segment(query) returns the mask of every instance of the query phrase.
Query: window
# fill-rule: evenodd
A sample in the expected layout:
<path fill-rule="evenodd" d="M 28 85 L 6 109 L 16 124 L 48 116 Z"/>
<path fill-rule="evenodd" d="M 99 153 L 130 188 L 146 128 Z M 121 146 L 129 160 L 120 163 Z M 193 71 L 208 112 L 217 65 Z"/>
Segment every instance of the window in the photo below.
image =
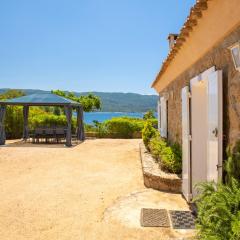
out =
<path fill-rule="evenodd" d="M 236 70 L 240 71 L 240 42 L 238 42 L 236 43 L 229 48 L 230 49 L 234 64 L 234 65 L 236 69 Z"/>

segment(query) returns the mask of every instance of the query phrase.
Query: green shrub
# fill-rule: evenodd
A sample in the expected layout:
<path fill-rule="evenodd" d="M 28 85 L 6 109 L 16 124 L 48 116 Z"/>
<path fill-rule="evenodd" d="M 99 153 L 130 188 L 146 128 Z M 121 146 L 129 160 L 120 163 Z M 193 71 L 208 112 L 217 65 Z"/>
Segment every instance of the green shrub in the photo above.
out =
<path fill-rule="evenodd" d="M 160 137 L 159 134 L 156 134 L 156 136 L 150 139 L 149 146 L 150 151 L 153 157 L 158 161 L 160 158 L 160 156 L 164 148 L 166 148 L 167 144 L 165 140 Z"/>
<path fill-rule="evenodd" d="M 66 115 L 56 115 L 49 113 L 48 114 L 44 113 L 45 114 L 36 115 L 32 116 L 29 120 L 29 127 L 30 129 L 34 129 L 37 127 L 42 127 L 40 126 L 49 127 L 61 126 L 63 127 L 67 125 Z M 71 121 L 72 127 L 72 131 L 75 131 L 76 127 L 76 118 L 72 118 L 72 123 Z"/>
<path fill-rule="evenodd" d="M 143 117 L 144 120 L 153 119 L 155 118 L 153 110 L 150 110 L 146 112 Z"/>
<path fill-rule="evenodd" d="M 150 121 L 152 125 L 155 129 L 158 129 L 158 120 L 155 118 L 151 118 L 153 119 L 149 119 L 146 121 Z"/>
<path fill-rule="evenodd" d="M 96 130 L 95 126 L 94 126 L 90 124 L 84 124 L 85 131 L 88 132 L 96 132 Z"/>
<path fill-rule="evenodd" d="M 175 158 L 176 158 L 181 161 L 182 159 L 182 150 L 181 145 L 177 143 L 170 144 L 171 147 L 173 152 L 174 152 Z"/>
<path fill-rule="evenodd" d="M 230 145 L 227 149 L 227 154 L 228 158 L 226 162 L 225 163 L 224 168 L 227 174 L 226 177 L 226 181 L 227 183 L 231 182 L 231 179 L 234 178 L 240 181 L 240 141 L 238 141 L 232 150 L 230 147 Z"/>
<path fill-rule="evenodd" d="M 157 135 L 157 131 L 153 126 L 151 121 L 147 120 L 145 123 L 144 127 L 142 131 L 142 138 L 145 145 L 148 150 L 150 150 L 149 147 L 149 143 L 151 139 L 152 138 L 156 136 Z"/>
<path fill-rule="evenodd" d="M 32 129 L 43 126 L 49 127 L 54 126 L 66 126 L 67 124 L 66 117 L 64 115 L 58 116 L 51 114 L 43 114 L 41 115 L 36 115 L 31 118 L 30 117 L 29 127 Z"/>
<path fill-rule="evenodd" d="M 195 200 L 198 209 L 197 226 L 198 231 L 199 239 L 206 240 L 214 239 L 219 240 L 240 240 L 240 186 L 238 182 L 233 178 L 232 178 L 230 186 L 224 185 L 222 183 L 217 185 L 213 183 L 202 183 L 197 186 L 197 188 L 200 193 Z"/>
<path fill-rule="evenodd" d="M 89 112 L 94 110 L 98 110 L 101 109 L 101 99 L 97 96 L 93 94 L 90 93 L 86 95 L 77 96 L 74 92 L 70 92 L 59 90 L 52 90 L 51 92 L 58 95 L 72 100 L 80 103 L 82 106 L 85 112 Z"/>
<path fill-rule="evenodd" d="M 123 117 L 116 117 L 111 119 L 110 119 L 103 122 L 93 121 L 93 125 L 87 125 L 87 127 L 86 131 L 88 131 L 92 133 L 96 133 L 97 136 L 102 138 L 106 137 L 111 138 L 137 138 L 141 136 L 142 130 L 144 126 L 145 121 L 144 120 L 139 118 Z M 157 125 L 157 120 L 155 119 L 149 119 L 148 121 L 153 125 Z"/>
<path fill-rule="evenodd" d="M 65 115 L 54 115 L 52 112 L 48 113 L 43 110 L 43 108 L 35 107 L 30 107 L 29 112 L 29 116 L 28 120 L 29 124 L 29 130 L 34 129 L 37 127 L 44 126 L 48 127 L 59 126 L 66 126 L 67 124 L 66 118 Z M 15 139 L 20 138 L 22 137 L 23 129 L 23 108 L 19 106 L 8 106 L 7 108 L 5 121 L 5 125 L 6 135 L 7 139 Z M 75 131 L 76 127 L 76 118 L 72 118 L 72 130 Z"/>
<path fill-rule="evenodd" d="M 96 134 L 97 137 L 102 138 L 110 137 L 108 130 L 105 123 L 97 122 L 99 121 L 94 121 L 94 127 Z"/>
<path fill-rule="evenodd" d="M 87 132 L 96 133 L 96 136 L 103 138 L 137 138 L 141 137 L 141 135 L 144 125 L 146 121 L 142 119 L 138 118 L 124 117 L 116 117 L 111 119 L 110 119 L 103 122 L 93 121 L 93 125 L 86 125 L 86 130 Z M 157 126 L 157 119 L 150 119 L 148 120 L 153 126 Z"/>
<path fill-rule="evenodd" d="M 168 144 L 165 139 L 160 137 L 161 136 L 157 133 L 154 137 L 151 138 L 149 144 L 148 143 L 149 149 L 153 157 L 158 161 L 160 166 L 162 170 L 172 173 L 181 173 L 182 165 L 182 156 L 181 149 L 180 145 L 176 143 L 172 144 Z"/>
<path fill-rule="evenodd" d="M 106 128 L 112 133 L 116 135 L 117 137 L 130 138 L 132 137 L 134 130 L 133 123 L 132 125 L 131 121 L 124 119 L 110 119 L 112 120 L 107 120 L 105 123 Z"/>
<path fill-rule="evenodd" d="M 135 132 L 141 132 L 142 129 L 144 125 L 144 121 L 142 119 L 125 117 L 120 117 L 118 118 L 113 118 L 109 120 L 107 120 L 102 124 L 104 124 L 106 128 L 108 133 L 109 133 L 115 137 L 122 138 L 132 138 Z"/>
<path fill-rule="evenodd" d="M 161 160 L 160 161 L 160 165 L 161 169 L 162 169 L 168 172 L 175 173 L 180 173 L 182 168 L 182 165 L 181 158 L 178 157 L 180 156 L 177 156 L 171 146 L 168 146 L 162 149 L 160 156 Z"/>
<path fill-rule="evenodd" d="M 23 112 L 22 107 L 16 106 L 7 106 L 6 112 L 5 123 L 5 127 L 6 135 L 7 139 L 14 139 L 21 138 L 23 133 Z"/>
<path fill-rule="evenodd" d="M 101 126 L 100 124 L 97 130 L 97 137 L 102 138 L 107 138 L 105 137 L 110 138 L 115 137 L 115 135 L 110 133 L 105 124 L 101 124 Z"/>
<path fill-rule="evenodd" d="M 96 136 L 103 138 L 103 137 L 122 138 L 132 138 L 136 137 L 140 135 L 144 126 L 145 120 L 137 118 L 121 117 L 108 120 L 102 123 L 96 121 L 94 125 L 85 124 L 85 130 L 92 133 L 96 133 Z M 50 126 L 48 127 L 57 126 L 66 126 L 67 122 L 62 108 L 47 107 L 30 107 L 29 112 L 29 126 L 30 130 L 42 126 Z M 23 129 L 23 118 L 22 107 L 13 106 L 15 107 L 7 107 L 6 119 L 5 123 L 6 129 L 6 134 L 8 139 L 13 138 L 21 138 Z M 148 120 L 153 126 L 157 126 L 157 119 L 150 119 Z M 76 118 L 72 118 L 72 125 L 73 131 L 75 131 L 76 125 Z"/>

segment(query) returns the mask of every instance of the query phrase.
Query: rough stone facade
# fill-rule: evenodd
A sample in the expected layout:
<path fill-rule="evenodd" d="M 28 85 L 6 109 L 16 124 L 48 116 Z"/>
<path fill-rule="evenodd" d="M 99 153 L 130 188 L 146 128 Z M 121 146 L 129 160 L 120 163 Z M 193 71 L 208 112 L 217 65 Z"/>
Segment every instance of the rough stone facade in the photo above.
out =
<path fill-rule="evenodd" d="M 181 143 L 181 89 L 189 84 L 192 78 L 209 68 L 215 66 L 217 70 L 223 70 L 223 123 L 224 145 L 225 148 L 227 144 L 235 145 L 236 140 L 240 139 L 240 72 L 235 70 L 230 51 L 228 47 L 240 40 L 240 25 L 236 29 L 220 42 L 206 54 L 187 70 L 179 76 L 160 93 L 160 95 L 167 92 L 169 96 L 168 103 L 168 137 L 170 141 Z"/>

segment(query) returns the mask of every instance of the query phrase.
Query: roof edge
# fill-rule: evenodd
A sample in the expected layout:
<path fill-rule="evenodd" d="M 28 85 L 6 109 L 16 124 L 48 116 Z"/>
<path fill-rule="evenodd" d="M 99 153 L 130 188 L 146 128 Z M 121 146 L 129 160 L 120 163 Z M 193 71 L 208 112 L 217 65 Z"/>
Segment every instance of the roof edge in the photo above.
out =
<path fill-rule="evenodd" d="M 189 34 L 194 28 L 198 24 L 198 20 L 202 17 L 202 12 L 208 8 L 207 2 L 212 0 L 197 0 L 194 6 L 190 9 L 190 13 L 187 18 L 180 31 L 175 43 L 172 48 L 169 52 L 166 58 L 163 62 L 160 70 L 155 79 L 151 85 L 151 88 L 155 88 L 154 87 L 158 81 L 161 76 L 165 71 L 178 52 L 181 47 L 186 41 L 189 36 Z"/>
<path fill-rule="evenodd" d="M 0 105 L 19 105 L 37 106 L 81 106 L 81 104 L 80 103 L 67 98 L 53 93 L 32 93 L 34 94 L 26 95 L 10 99 L 8 99 L 0 100 Z M 62 99 L 60 100 L 63 102 L 55 101 L 51 99 L 48 101 L 40 101 L 42 100 L 36 101 L 26 101 L 25 98 L 35 96 L 40 97 L 38 96 L 43 96 L 45 95 L 49 96 L 49 95 L 53 96 L 58 99 Z M 24 101 L 21 100 L 24 99 Z"/>

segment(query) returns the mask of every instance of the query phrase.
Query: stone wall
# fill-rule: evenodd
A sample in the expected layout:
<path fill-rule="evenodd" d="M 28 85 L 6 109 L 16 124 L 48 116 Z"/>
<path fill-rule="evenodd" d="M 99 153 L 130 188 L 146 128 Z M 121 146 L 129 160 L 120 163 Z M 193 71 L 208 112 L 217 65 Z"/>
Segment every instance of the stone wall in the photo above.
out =
<path fill-rule="evenodd" d="M 181 193 L 181 189 L 182 183 L 181 176 L 177 175 L 178 174 L 167 173 L 163 171 L 159 168 L 159 164 L 154 160 L 151 154 L 146 149 L 143 143 L 140 143 L 140 152 L 142 167 L 143 173 L 144 185 L 148 188 L 152 188 L 156 190 L 172 192 L 179 193 Z"/>
<path fill-rule="evenodd" d="M 240 140 L 240 72 L 235 70 L 231 55 L 228 47 L 240 40 L 240 26 L 239 26 L 223 40 L 219 43 L 205 55 L 186 71 L 179 76 L 160 93 L 169 92 L 168 107 L 168 137 L 170 141 L 181 143 L 181 90 L 184 86 L 189 85 L 191 79 L 202 72 L 211 67 L 215 66 L 217 70 L 222 70 L 223 72 L 223 120 L 224 146 L 225 148 L 227 144 L 234 144 L 238 138 Z"/>

